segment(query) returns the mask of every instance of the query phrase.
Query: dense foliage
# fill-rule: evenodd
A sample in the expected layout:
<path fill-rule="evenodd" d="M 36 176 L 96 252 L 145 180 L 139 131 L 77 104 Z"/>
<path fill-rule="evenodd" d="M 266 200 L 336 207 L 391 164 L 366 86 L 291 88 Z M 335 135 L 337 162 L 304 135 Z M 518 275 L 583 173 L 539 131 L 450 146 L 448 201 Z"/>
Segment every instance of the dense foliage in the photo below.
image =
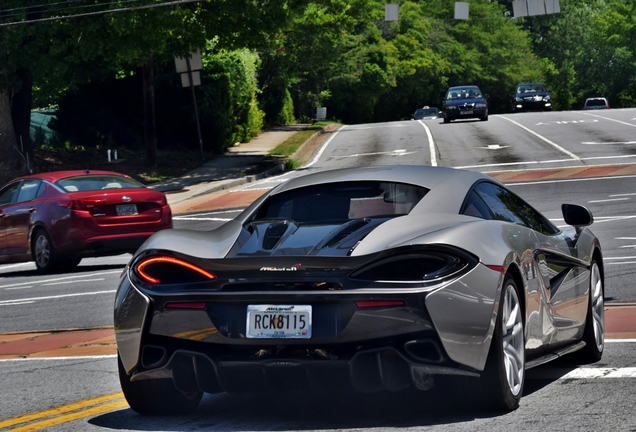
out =
<path fill-rule="evenodd" d="M 18 166 L 29 146 L 28 129 L 31 108 L 57 107 L 57 118 L 51 125 L 59 134 L 49 145 L 84 146 L 110 145 L 134 148 L 199 148 L 191 89 L 183 88 L 174 68 L 174 55 L 183 56 L 198 47 L 203 49 L 202 85 L 194 88 L 204 149 L 220 152 L 237 141 L 250 141 L 264 126 L 314 120 L 317 107 L 326 107 L 328 117 L 347 123 L 386 121 L 408 118 L 415 108 L 425 105 L 436 106 L 449 85 L 476 84 L 489 94 L 492 112 L 509 112 L 512 91 L 517 82 L 542 81 L 552 90 L 556 109 L 579 109 L 588 96 L 605 96 L 613 107 L 633 106 L 636 102 L 636 2 L 625 0 L 560 0 L 561 13 L 534 17 L 513 18 L 511 0 L 470 0 L 469 20 L 453 19 L 454 0 L 406 0 L 400 3 L 398 22 L 384 21 L 385 0 L 278 0 L 270 3 L 253 0 L 201 0 L 166 6 L 167 0 L 92 1 L 26 0 L 0 0 L 0 24 L 57 17 L 62 19 L 3 27 L 0 33 L 0 144 L 1 164 Z M 90 6 L 106 13 L 70 19 Z M 161 6 L 142 9 L 135 6 Z"/>

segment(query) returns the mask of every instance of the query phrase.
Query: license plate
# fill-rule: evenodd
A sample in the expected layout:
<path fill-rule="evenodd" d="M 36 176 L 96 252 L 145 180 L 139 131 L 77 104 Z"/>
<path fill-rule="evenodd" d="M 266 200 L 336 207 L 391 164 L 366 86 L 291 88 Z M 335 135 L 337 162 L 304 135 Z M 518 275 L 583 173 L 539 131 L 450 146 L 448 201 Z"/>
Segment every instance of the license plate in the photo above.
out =
<path fill-rule="evenodd" d="M 138 214 L 138 210 L 137 209 L 136 204 L 124 204 L 120 205 L 117 205 L 116 208 L 117 215 L 120 216 L 134 215 Z"/>
<path fill-rule="evenodd" d="M 473 113 L 473 111 L 471 110 L 465 110 L 460 112 L 462 113 L 460 114 L 465 115 L 472 115 Z"/>
<path fill-rule="evenodd" d="M 289 338 L 311 338 L 312 330 L 312 306 L 308 305 L 248 305 L 247 310 L 247 338 L 261 338 L 266 339 Z"/>

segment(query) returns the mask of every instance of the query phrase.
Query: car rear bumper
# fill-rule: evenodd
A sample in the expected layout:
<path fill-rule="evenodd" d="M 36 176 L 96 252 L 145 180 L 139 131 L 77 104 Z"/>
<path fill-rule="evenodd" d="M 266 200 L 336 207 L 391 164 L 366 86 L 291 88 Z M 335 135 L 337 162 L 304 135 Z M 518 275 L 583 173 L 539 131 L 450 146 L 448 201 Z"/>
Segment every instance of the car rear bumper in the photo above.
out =
<path fill-rule="evenodd" d="M 348 357 L 334 357 L 317 353 L 298 355 L 279 355 L 226 360 L 219 356 L 213 357 L 197 351 L 178 349 L 168 353 L 156 346 L 149 346 L 144 350 L 151 351 L 150 360 L 158 360 L 156 364 L 147 365 L 146 370 L 132 375 L 132 381 L 171 378 L 178 389 L 188 393 L 200 391 L 211 393 L 228 392 L 232 393 L 278 391 L 306 391 L 323 392 L 339 390 L 351 390 L 364 393 L 383 391 L 400 391 L 412 386 L 419 390 L 427 390 L 433 386 L 435 375 L 455 375 L 478 376 L 476 372 L 462 369 L 445 361 L 437 343 L 431 340 L 413 341 L 426 347 L 432 357 L 426 361 L 416 361 L 396 348 L 388 346 L 361 350 Z"/>

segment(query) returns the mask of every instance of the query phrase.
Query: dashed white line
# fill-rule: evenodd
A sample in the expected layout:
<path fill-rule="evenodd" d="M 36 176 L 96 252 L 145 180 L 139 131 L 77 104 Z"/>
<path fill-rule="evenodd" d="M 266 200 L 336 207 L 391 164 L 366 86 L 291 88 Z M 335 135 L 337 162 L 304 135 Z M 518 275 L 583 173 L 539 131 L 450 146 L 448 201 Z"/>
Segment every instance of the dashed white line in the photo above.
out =
<path fill-rule="evenodd" d="M 70 280 L 75 279 L 85 278 L 89 275 L 84 274 L 80 274 L 82 275 L 59 277 L 61 278 L 48 279 L 35 282 L 33 281 L 12 284 L 4 285 L 0 285 L 0 289 L 10 290 L 19 289 L 24 289 L 26 285 L 41 284 L 45 284 L 63 281 L 73 282 Z M 93 273 L 90 274 L 91 277 L 98 276 L 113 274 L 121 274 L 122 270 L 117 270 L 115 271 Z"/>
<path fill-rule="evenodd" d="M 608 198 L 610 199 L 596 200 L 591 200 L 587 202 L 589 203 L 600 203 L 618 201 L 626 201 L 630 199 L 631 198 Z"/>
<path fill-rule="evenodd" d="M 115 293 L 117 290 L 109 290 L 107 291 L 102 291 L 83 293 L 76 293 L 60 295 L 29 298 L 25 299 L 5 300 L 0 301 L 0 306 L 8 305 L 12 305 L 19 304 L 23 302 L 32 302 L 44 300 L 48 300 L 65 298 L 74 297 L 94 295 L 109 294 Z"/>

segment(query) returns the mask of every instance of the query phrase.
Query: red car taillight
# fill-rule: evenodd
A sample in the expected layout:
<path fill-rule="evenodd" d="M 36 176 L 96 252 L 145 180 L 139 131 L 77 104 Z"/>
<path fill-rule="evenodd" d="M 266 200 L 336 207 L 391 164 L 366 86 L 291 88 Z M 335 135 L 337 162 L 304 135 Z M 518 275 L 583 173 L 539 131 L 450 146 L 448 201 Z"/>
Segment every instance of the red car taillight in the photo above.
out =
<path fill-rule="evenodd" d="M 84 199 L 82 200 L 64 200 L 58 201 L 58 205 L 62 207 L 68 208 L 72 210 L 89 210 L 94 207 L 101 206 L 105 204 L 105 200 L 99 199 Z"/>
<path fill-rule="evenodd" d="M 133 268 L 135 273 L 143 282 L 154 285 L 161 284 L 186 283 L 211 281 L 217 279 L 214 274 L 188 262 L 178 258 L 167 256 L 150 256 L 143 259 L 136 263 Z"/>

